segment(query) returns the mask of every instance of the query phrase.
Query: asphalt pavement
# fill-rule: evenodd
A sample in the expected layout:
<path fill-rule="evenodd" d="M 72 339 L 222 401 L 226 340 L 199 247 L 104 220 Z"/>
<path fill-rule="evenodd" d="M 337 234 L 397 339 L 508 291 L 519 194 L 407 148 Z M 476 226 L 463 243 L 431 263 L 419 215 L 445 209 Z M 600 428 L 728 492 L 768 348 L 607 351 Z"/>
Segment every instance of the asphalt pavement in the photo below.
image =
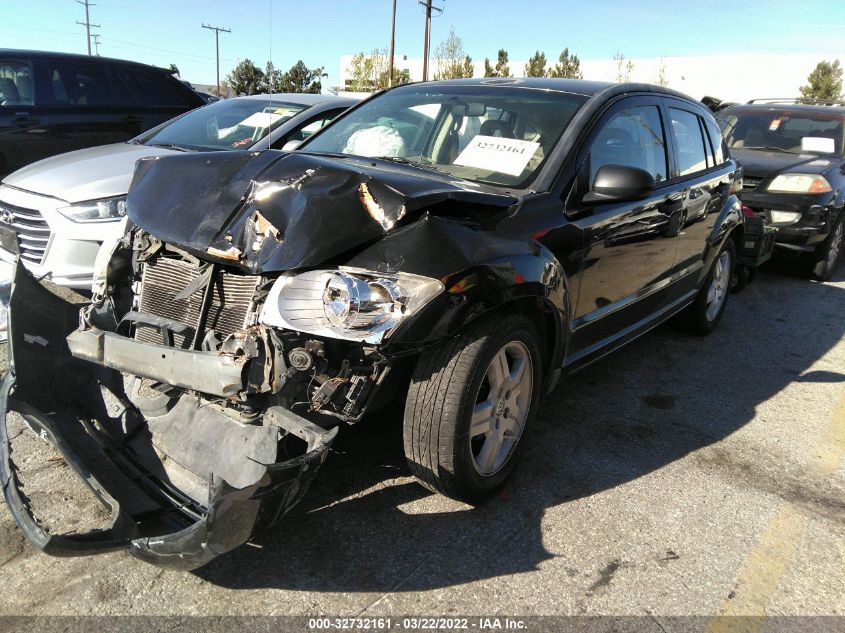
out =
<path fill-rule="evenodd" d="M 845 264 L 833 283 L 816 283 L 803 278 L 789 265 L 768 266 L 742 294 L 732 295 L 719 329 L 707 338 L 690 337 L 667 324 L 561 384 L 545 401 L 515 476 L 498 496 L 477 509 L 430 493 L 410 479 L 401 447 L 401 411 L 394 410 L 344 430 L 306 498 L 276 530 L 192 573 L 165 571 L 120 553 L 73 559 L 49 558 L 25 543 L 3 504 L 0 514 L 0 615 L 156 614 L 163 615 L 509 615 L 641 615 L 665 630 L 673 630 L 671 616 L 762 615 L 844 615 L 845 603 Z M 95 519 L 95 502 L 77 487 L 62 460 L 52 460 L 46 443 L 20 438 L 40 467 L 34 469 L 28 490 L 59 507 L 71 527 Z M 719 630 L 720 619 L 706 620 L 711 630 Z"/>

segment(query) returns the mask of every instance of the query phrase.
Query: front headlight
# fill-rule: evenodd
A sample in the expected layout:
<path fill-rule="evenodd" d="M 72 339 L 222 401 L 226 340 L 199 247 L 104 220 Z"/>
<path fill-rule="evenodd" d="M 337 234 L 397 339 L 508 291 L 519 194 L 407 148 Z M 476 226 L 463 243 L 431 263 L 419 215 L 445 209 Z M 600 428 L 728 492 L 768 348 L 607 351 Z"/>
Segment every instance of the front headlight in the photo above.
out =
<path fill-rule="evenodd" d="M 316 270 L 293 276 L 280 277 L 270 290 L 259 319 L 265 325 L 347 340 L 363 340 L 373 343 L 379 343 L 404 320 L 416 313 L 443 291 L 444 287 L 439 280 L 406 273 L 385 274 L 342 267 L 338 270 Z"/>
<path fill-rule="evenodd" d="M 779 175 L 768 185 L 767 190 L 771 192 L 796 193 L 809 193 L 813 194 L 831 192 L 832 188 L 828 181 L 822 176 L 811 174 L 788 173 Z"/>
<path fill-rule="evenodd" d="M 79 203 L 57 209 L 60 213 L 69 219 L 76 222 L 93 222 L 110 221 L 122 219 L 126 214 L 126 196 L 109 198 Z"/>

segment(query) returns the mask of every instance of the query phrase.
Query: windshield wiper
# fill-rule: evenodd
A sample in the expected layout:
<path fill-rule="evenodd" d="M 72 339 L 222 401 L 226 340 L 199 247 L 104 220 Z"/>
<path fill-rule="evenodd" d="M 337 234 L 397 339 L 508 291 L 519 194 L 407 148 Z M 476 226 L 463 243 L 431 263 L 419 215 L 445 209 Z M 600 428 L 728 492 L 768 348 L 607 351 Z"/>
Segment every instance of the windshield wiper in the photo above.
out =
<path fill-rule="evenodd" d="M 771 146 L 752 146 L 748 147 L 744 147 L 740 149 L 768 151 L 775 151 L 785 153 L 795 153 L 788 150 L 782 148 Z"/>
<path fill-rule="evenodd" d="M 412 166 L 438 172 L 448 175 L 450 172 L 434 165 L 434 164 L 421 161 L 417 161 L 402 157 L 394 156 L 378 156 L 373 158 L 377 160 L 384 160 Z"/>
<path fill-rule="evenodd" d="M 184 145 L 172 143 L 147 143 L 148 146 L 152 146 L 183 151 L 197 151 L 197 149 L 191 146 Z"/>

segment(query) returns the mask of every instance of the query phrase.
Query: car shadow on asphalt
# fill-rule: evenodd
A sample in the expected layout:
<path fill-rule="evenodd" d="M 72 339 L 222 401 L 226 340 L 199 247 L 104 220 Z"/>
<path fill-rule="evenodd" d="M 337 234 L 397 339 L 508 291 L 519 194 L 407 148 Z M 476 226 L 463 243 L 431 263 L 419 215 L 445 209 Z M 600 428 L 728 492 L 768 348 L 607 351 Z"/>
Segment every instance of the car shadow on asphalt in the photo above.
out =
<path fill-rule="evenodd" d="M 756 408 L 795 381 L 840 382 L 844 376 L 835 370 L 809 369 L 844 337 L 845 288 L 807 281 L 793 263 L 777 263 L 764 268 L 756 282 L 731 299 L 720 327 L 703 340 L 682 334 L 669 323 L 565 381 L 544 402 L 515 476 L 498 495 L 476 509 L 429 493 L 410 479 L 402 451 L 401 406 L 378 414 L 341 433 L 332 452 L 304 500 L 273 531 L 193 572 L 204 580 L 233 589 L 273 588 L 329 592 L 390 592 L 434 589 L 498 576 L 531 571 L 552 556 L 543 545 L 542 521 L 545 510 L 632 482 L 732 434 L 754 418 Z M 845 281 L 845 264 L 834 280 Z"/>

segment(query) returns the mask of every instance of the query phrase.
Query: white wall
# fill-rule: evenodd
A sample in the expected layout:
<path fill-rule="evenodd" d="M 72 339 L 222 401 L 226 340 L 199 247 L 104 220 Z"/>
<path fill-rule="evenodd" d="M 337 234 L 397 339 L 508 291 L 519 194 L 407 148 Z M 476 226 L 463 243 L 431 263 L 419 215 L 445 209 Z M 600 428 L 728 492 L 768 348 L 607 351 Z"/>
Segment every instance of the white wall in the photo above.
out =
<path fill-rule="evenodd" d="M 665 74 L 670 86 L 697 99 L 710 95 L 726 101 L 742 102 L 755 98 L 799 96 L 799 88 L 818 62 L 824 59 L 832 60 L 834 56 L 819 54 L 787 54 L 781 55 L 745 54 L 632 59 L 634 66 L 631 76 L 632 81 L 653 83 L 657 81 L 661 62 L 665 67 Z M 616 81 L 617 63 L 612 59 L 595 59 L 581 61 L 584 78 L 601 81 Z M 422 80 L 422 58 L 407 58 L 397 53 L 394 64 L 401 70 L 408 70 L 413 81 Z M 523 76 L 526 60 L 514 60 L 508 63 L 513 76 Z M 344 55 L 340 57 L 341 85 L 348 76 L 347 70 L 353 55 Z M 474 61 L 475 77 L 484 75 L 484 59 Z M 433 59 L 430 65 L 430 77 L 434 75 L 436 69 Z"/>

